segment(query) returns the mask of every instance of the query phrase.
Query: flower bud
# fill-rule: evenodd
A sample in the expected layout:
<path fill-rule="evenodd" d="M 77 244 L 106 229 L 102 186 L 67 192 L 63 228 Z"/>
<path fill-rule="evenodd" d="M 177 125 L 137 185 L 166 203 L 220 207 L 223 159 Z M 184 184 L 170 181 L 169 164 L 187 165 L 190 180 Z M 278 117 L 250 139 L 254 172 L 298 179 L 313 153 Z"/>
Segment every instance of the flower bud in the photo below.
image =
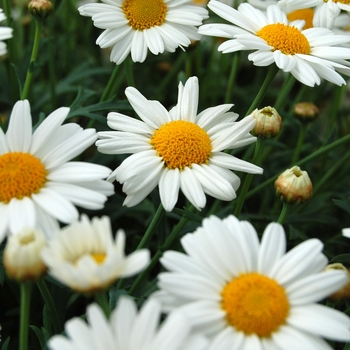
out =
<path fill-rule="evenodd" d="M 342 270 L 347 274 L 348 282 L 340 289 L 336 292 L 329 296 L 329 299 L 336 300 L 340 300 L 349 299 L 350 295 L 350 273 L 349 269 L 344 266 L 343 264 L 339 263 L 334 263 L 326 266 L 325 271 L 330 270 Z"/>
<path fill-rule="evenodd" d="M 259 110 L 255 109 L 252 113 L 252 115 L 256 120 L 256 126 L 252 129 L 251 134 L 255 136 L 258 136 L 265 139 L 269 139 L 274 137 L 278 135 L 280 131 L 282 124 L 282 119 L 278 112 L 272 107 L 268 106 Z"/>
<path fill-rule="evenodd" d="M 312 121 L 316 118 L 318 117 L 319 111 L 318 107 L 311 102 L 302 102 L 295 105 L 294 106 L 294 115 L 300 120 L 304 122 L 308 122 Z"/>
<path fill-rule="evenodd" d="M 41 251 L 46 245 L 44 234 L 41 231 L 33 229 L 25 229 L 15 235 L 9 237 L 4 251 L 3 262 L 5 269 L 10 277 L 20 282 L 35 280 L 42 276 L 46 271 L 47 269 L 41 258 Z"/>
<path fill-rule="evenodd" d="M 31 14 L 36 18 L 42 20 L 47 18 L 51 13 L 53 9 L 53 4 L 48 0 L 31 0 L 28 5 L 28 8 Z"/>
<path fill-rule="evenodd" d="M 275 182 L 276 195 L 283 201 L 292 204 L 297 203 L 295 204 L 303 203 L 311 197 L 313 187 L 310 179 L 307 172 L 301 170 L 298 166 L 294 166 L 291 168 L 286 170 L 281 174 L 278 177 Z"/>

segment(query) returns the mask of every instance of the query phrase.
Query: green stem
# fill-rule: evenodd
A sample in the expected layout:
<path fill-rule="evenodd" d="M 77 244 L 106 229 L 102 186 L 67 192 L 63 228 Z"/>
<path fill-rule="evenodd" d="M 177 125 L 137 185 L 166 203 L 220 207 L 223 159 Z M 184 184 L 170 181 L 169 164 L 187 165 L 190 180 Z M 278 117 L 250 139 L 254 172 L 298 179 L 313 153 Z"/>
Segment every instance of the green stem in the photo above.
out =
<path fill-rule="evenodd" d="M 22 282 L 20 286 L 21 297 L 20 312 L 20 340 L 19 338 L 20 346 L 20 350 L 27 350 L 28 348 L 28 333 L 29 325 L 30 303 L 32 286 L 31 282 Z"/>
<path fill-rule="evenodd" d="M 300 153 L 302 148 L 306 133 L 307 127 L 308 124 L 302 123 L 301 128 L 298 139 L 296 147 L 292 161 L 292 165 L 295 165 L 297 162 L 299 158 Z"/>
<path fill-rule="evenodd" d="M 253 174 L 247 174 L 245 178 L 244 183 L 238 197 L 237 203 L 234 211 L 234 215 L 238 218 L 240 214 L 244 204 L 249 187 L 253 177 Z M 262 145 L 262 140 L 258 138 L 255 145 L 255 149 L 252 161 L 253 164 L 256 164 L 258 160 L 261 151 Z"/>
<path fill-rule="evenodd" d="M 274 105 L 274 108 L 278 111 L 281 107 L 286 101 L 286 99 L 292 88 L 295 82 L 295 79 L 293 75 L 289 74 L 288 78 L 285 81 L 282 87 L 280 93 L 279 91 L 278 97 Z"/>
<path fill-rule="evenodd" d="M 127 79 L 128 86 L 130 86 L 135 87 L 135 83 L 132 68 L 133 62 L 130 57 L 127 57 L 124 62 L 126 75 Z"/>
<path fill-rule="evenodd" d="M 136 249 L 137 250 L 141 249 L 147 246 L 154 234 L 165 213 L 165 211 L 162 205 L 163 204 L 160 204 L 148 228 L 139 244 Z"/>
<path fill-rule="evenodd" d="M 37 281 L 37 286 L 41 294 L 49 312 L 52 317 L 51 318 L 55 334 L 59 334 L 61 332 L 61 328 L 59 324 L 59 319 L 56 307 L 48 288 L 44 280 L 45 279 L 41 279 Z"/>
<path fill-rule="evenodd" d="M 107 295 L 105 291 L 99 291 L 94 294 L 95 301 L 96 301 L 104 312 L 107 318 L 109 318 L 110 312 L 110 310 Z"/>
<path fill-rule="evenodd" d="M 300 166 L 329 151 L 349 141 L 350 141 L 350 134 L 349 134 L 339 139 L 328 145 L 321 148 L 310 155 L 304 158 L 298 162 L 299 167 Z M 248 198 L 259 192 L 261 190 L 276 180 L 276 176 L 273 176 L 261 184 L 257 186 L 247 194 L 247 198 Z"/>
<path fill-rule="evenodd" d="M 240 56 L 241 55 L 237 52 L 233 54 L 233 62 L 231 66 L 231 69 L 227 87 L 225 96 L 225 100 L 224 100 L 226 104 L 230 102 L 233 89 L 237 73 L 239 66 Z"/>
<path fill-rule="evenodd" d="M 130 289 L 129 294 L 129 295 L 133 295 L 135 291 L 139 285 L 152 268 L 155 266 L 161 257 L 164 251 L 168 250 L 178 236 L 180 232 L 188 221 L 188 218 L 184 217 L 183 216 L 177 225 L 176 225 L 165 242 L 161 247 L 159 247 L 156 253 L 151 260 L 150 264 L 148 265 L 146 269 L 141 272 L 136 279 Z M 193 211 L 193 206 L 189 207 L 189 211 Z"/>
<path fill-rule="evenodd" d="M 111 75 L 106 87 L 104 90 L 99 102 L 102 102 L 108 100 L 111 96 L 112 95 L 111 93 L 115 84 L 116 80 L 118 76 L 119 68 L 121 66 L 117 65 L 116 64 L 112 74 L 113 75 Z"/>
<path fill-rule="evenodd" d="M 32 80 L 35 63 L 36 60 L 39 47 L 41 32 L 41 23 L 39 20 L 35 20 L 35 31 L 33 47 L 29 65 L 23 89 L 21 92 L 21 99 L 23 100 L 27 98 Z"/>
<path fill-rule="evenodd" d="M 283 206 L 279 217 L 277 221 L 279 223 L 280 223 L 282 226 L 287 216 L 290 211 L 291 207 L 288 203 L 283 202 Z"/>
<path fill-rule="evenodd" d="M 249 108 L 246 114 L 247 115 L 249 115 L 261 102 L 267 91 L 270 86 L 271 83 L 275 77 L 279 70 L 277 66 L 273 64 L 269 66 L 268 72 L 264 81 L 264 82 L 261 87 L 253 102 Z"/>

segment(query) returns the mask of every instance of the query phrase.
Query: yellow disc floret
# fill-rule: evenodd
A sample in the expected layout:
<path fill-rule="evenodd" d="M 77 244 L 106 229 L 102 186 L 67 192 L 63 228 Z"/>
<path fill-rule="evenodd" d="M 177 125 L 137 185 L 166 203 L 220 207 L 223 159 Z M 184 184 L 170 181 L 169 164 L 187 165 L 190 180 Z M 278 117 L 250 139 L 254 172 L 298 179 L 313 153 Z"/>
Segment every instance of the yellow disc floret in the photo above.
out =
<path fill-rule="evenodd" d="M 338 3 L 338 2 L 344 4 L 349 5 L 350 4 L 350 0 L 333 0 L 333 2 Z M 323 2 L 328 2 L 326 0 Z"/>
<path fill-rule="evenodd" d="M 187 166 L 190 167 L 193 163 L 200 164 L 207 163 L 210 156 L 212 147 L 210 138 L 206 131 L 193 122 L 177 120 L 164 124 L 157 130 L 155 132 L 151 139 L 150 143 L 157 152 L 159 156 L 163 158 L 165 164 L 168 168 L 173 169 L 177 168 L 181 170 Z"/>
<path fill-rule="evenodd" d="M 293 26 L 287 25 L 280 23 L 267 25 L 259 30 L 256 35 L 265 40 L 267 44 L 273 47 L 273 51 L 279 50 L 286 55 L 303 54 L 310 54 L 310 45 L 307 39 L 303 33 L 297 28 Z"/>
<path fill-rule="evenodd" d="M 47 171 L 39 159 L 28 153 L 13 152 L 11 153 L 7 153 L 0 156 L 0 202 L 7 203 L 13 198 L 22 199 L 25 197 L 29 197 L 33 194 L 39 192 L 46 182 Z"/>
<path fill-rule="evenodd" d="M 103 263 L 106 257 L 107 256 L 103 253 L 91 253 L 91 257 L 95 260 L 98 265 L 99 263 L 99 265 Z"/>
<path fill-rule="evenodd" d="M 305 20 L 305 24 L 303 28 L 304 30 L 313 27 L 313 24 L 314 10 L 310 8 L 306 8 L 308 9 L 301 9 L 293 11 L 287 14 L 287 17 L 290 22 L 297 20 Z"/>
<path fill-rule="evenodd" d="M 284 289 L 274 280 L 268 277 L 254 272 L 254 273 L 241 274 L 238 278 L 235 278 L 225 286 L 222 292 L 222 308 L 226 313 L 226 318 L 227 322 L 238 330 L 243 332 L 247 335 L 251 334 L 255 334 L 260 337 L 268 337 L 284 323 L 288 315 L 290 306 Z"/>
<path fill-rule="evenodd" d="M 129 25 L 135 30 L 143 30 L 148 29 L 155 26 L 160 26 L 165 20 L 167 8 L 163 0 L 125 0 L 123 3 L 122 8 L 126 17 L 129 21 Z"/>

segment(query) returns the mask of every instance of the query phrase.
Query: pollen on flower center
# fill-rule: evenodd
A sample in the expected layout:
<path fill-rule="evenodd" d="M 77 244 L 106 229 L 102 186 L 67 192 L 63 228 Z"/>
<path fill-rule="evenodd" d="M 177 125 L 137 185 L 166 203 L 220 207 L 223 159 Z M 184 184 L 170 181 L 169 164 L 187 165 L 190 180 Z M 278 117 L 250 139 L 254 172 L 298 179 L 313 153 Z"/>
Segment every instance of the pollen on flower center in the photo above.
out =
<path fill-rule="evenodd" d="M 305 20 L 305 24 L 303 28 L 303 30 L 314 27 L 313 26 L 314 9 L 308 8 L 306 9 L 301 9 L 293 11 L 287 14 L 287 17 L 290 22 L 297 20 Z"/>
<path fill-rule="evenodd" d="M 235 278 L 224 287 L 222 291 L 222 308 L 226 313 L 226 319 L 229 324 L 248 335 L 255 334 L 260 337 L 268 337 L 284 323 L 288 315 L 290 307 L 284 288 L 279 285 L 276 281 L 266 276 L 255 273 L 247 273 Z"/>
<path fill-rule="evenodd" d="M 13 198 L 22 199 L 25 197 L 29 197 L 33 194 L 39 192 L 46 182 L 47 171 L 39 159 L 28 153 L 16 152 L 7 153 L 0 156 L 0 202 L 7 203 Z"/>
<path fill-rule="evenodd" d="M 190 167 L 192 163 L 201 164 L 206 163 L 210 156 L 212 148 L 209 135 L 200 127 L 198 125 L 188 121 L 177 120 L 164 124 L 157 130 L 155 132 L 150 141 L 150 143 L 164 161 L 166 166 L 171 169 L 177 168 L 181 170 L 187 166 Z"/>
<path fill-rule="evenodd" d="M 163 0 L 124 0 L 122 7 L 125 15 L 129 22 L 129 25 L 135 30 L 143 30 L 148 29 L 155 26 L 160 26 L 165 20 L 166 15 L 167 11 L 167 7 Z"/>
<path fill-rule="evenodd" d="M 350 4 L 350 0 L 333 0 L 333 2 L 338 3 L 338 2 L 344 4 L 349 5 Z M 325 0 L 324 0 L 324 2 L 328 2 Z"/>
<path fill-rule="evenodd" d="M 92 253 L 90 254 L 93 259 L 98 263 L 96 264 L 102 264 L 104 261 L 106 257 L 107 256 L 103 253 Z"/>
<path fill-rule="evenodd" d="M 267 25 L 259 30 L 256 35 L 265 40 L 269 45 L 273 47 L 273 51 L 279 50 L 286 55 L 302 54 L 306 54 L 306 55 L 310 53 L 310 45 L 307 39 L 303 33 L 297 28 L 293 26 L 287 25 L 280 23 Z"/>

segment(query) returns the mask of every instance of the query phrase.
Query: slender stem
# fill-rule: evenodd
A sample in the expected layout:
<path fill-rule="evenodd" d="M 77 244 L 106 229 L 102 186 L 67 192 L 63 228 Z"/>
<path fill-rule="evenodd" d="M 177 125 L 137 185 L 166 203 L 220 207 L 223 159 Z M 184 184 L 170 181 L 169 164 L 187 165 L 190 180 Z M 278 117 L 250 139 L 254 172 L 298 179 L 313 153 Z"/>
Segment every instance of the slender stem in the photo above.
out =
<path fill-rule="evenodd" d="M 104 291 L 99 291 L 94 294 L 94 297 L 96 301 L 104 312 L 107 318 L 109 318 L 110 312 L 109 304 L 106 292 Z"/>
<path fill-rule="evenodd" d="M 297 162 L 299 158 L 300 153 L 302 148 L 306 133 L 307 127 L 308 124 L 302 123 L 301 128 L 298 139 L 294 154 L 292 161 L 292 165 L 295 165 Z"/>
<path fill-rule="evenodd" d="M 288 78 L 285 80 L 277 99 L 274 105 L 274 108 L 278 111 L 285 102 L 287 97 L 295 82 L 295 79 L 293 75 L 289 74 Z"/>
<path fill-rule="evenodd" d="M 124 62 L 126 75 L 127 79 L 128 86 L 132 86 L 135 87 L 135 83 L 133 74 L 132 67 L 133 63 L 130 57 L 127 57 Z"/>
<path fill-rule="evenodd" d="M 253 174 L 247 174 L 243 185 L 238 197 L 237 203 L 234 211 L 234 215 L 238 218 L 240 214 L 244 204 L 249 187 L 253 177 Z M 255 149 L 252 161 L 253 164 L 256 164 L 258 160 L 261 151 L 262 145 L 262 140 L 258 138 L 255 145 Z"/>
<path fill-rule="evenodd" d="M 188 218 L 184 217 L 182 217 L 180 221 L 178 223 L 174 228 L 165 242 L 161 247 L 159 247 L 156 253 L 151 260 L 150 264 L 148 265 L 146 269 L 141 272 L 136 279 L 130 289 L 129 294 L 129 295 L 133 295 L 135 291 L 144 278 L 149 272 L 157 263 L 161 257 L 164 251 L 165 251 L 170 248 L 170 247 L 178 236 L 180 232 L 188 221 Z M 188 209 L 193 212 L 193 206 L 192 206 Z"/>
<path fill-rule="evenodd" d="M 227 87 L 225 97 L 225 103 L 229 103 L 230 102 L 235 80 L 239 66 L 240 56 L 239 52 L 237 52 L 233 54 L 233 62 L 231 66 L 231 69 Z"/>
<path fill-rule="evenodd" d="M 111 75 L 106 87 L 103 92 L 102 97 L 101 95 L 100 102 L 102 102 L 108 100 L 111 96 L 111 91 L 112 91 L 115 84 L 115 82 L 118 76 L 119 68 L 121 66 L 117 65 L 116 64 L 112 74 L 113 75 Z"/>
<path fill-rule="evenodd" d="M 136 249 L 137 250 L 141 249 L 147 246 L 156 231 L 156 230 L 162 219 L 165 214 L 165 211 L 162 205 L 163 204 L 160 204 L 152 220 L 143 237 L 138 245 Z M 123 286 L 125 279 L 120 279 L 117 284 L 117 289 L 121 289 Z"/>
<path fill-rule="evenodd" d="M 29 65 L 23 89 L 21 92 L 21 99 L 23 100 L 27 98 L 32 80 L 33 73 L 36 59 L 39 47 L 40 38 L 41 32 L 41 23 L 39 20 L 35 20 L 35 33 L 33 47 Z"/>
<path fill-rule="evenodd" d="M 27 350 L 28 348 L 28 331 L 29 325 L 30 303 L 32 286 L 31 282 L 22 282 L 20 286 L 21 297 L 20 314 L 20 337 L 19 341 L 20 343 L 20 350 Z"/>
<path fill-rule="evenodd" d="M 339 139 L 328 145 L 321 148 L 310 155 L 297 162 L 299 166 L 304 164 L 333 149 L 349 141 L 350 141 L 350 134 L 349 134 Z M 276 180 L 276 176 L 273 176 L 261 184 L 257 186 L 247 194 L 247 198 L 248 198 L 259 192 L 261 190 Z"/>
<path fill-rule="evenodd" d="M 273 64 L 269 66 L 268 72 L 264 81 L 264 82 L 261 87 L 253 102 L 249 108 L 246 114 L 247 115 L 248 115 L 259 105 L 266 93 L 271 83 L 275 77 L 279 70 L 277 66 Z"/>
<path fill-rule="evenodd" d="M 51 318 L 55 334 L 57 334 L 61 332 L 61 328 L 59 324 L 59 319 L 56 307 L 51 295 L 51 294 L 44 280 L 45 279 L 41 279 L 37 281 L 37 286 L 41 294 L 46 305 L 48 310 L 52 317 Z"/>
<path fill-rule="evenodd" d="M 279 217 L 277 221 L 279 223 L 280 223 L 282 226 L 287 216 L 290 211 L 291 207 L 288 203 L 283 202 L 283 206 Z"/>
<path fill-rule="evenodd" d="M 165 213 L 165 211 L 162 205 L 163 204 L 160 204 L 148 228 L 139 244 L 136 249 L 137 250 L 141 249 L 147 246 L 153 236 L 155 232 Z"/>

